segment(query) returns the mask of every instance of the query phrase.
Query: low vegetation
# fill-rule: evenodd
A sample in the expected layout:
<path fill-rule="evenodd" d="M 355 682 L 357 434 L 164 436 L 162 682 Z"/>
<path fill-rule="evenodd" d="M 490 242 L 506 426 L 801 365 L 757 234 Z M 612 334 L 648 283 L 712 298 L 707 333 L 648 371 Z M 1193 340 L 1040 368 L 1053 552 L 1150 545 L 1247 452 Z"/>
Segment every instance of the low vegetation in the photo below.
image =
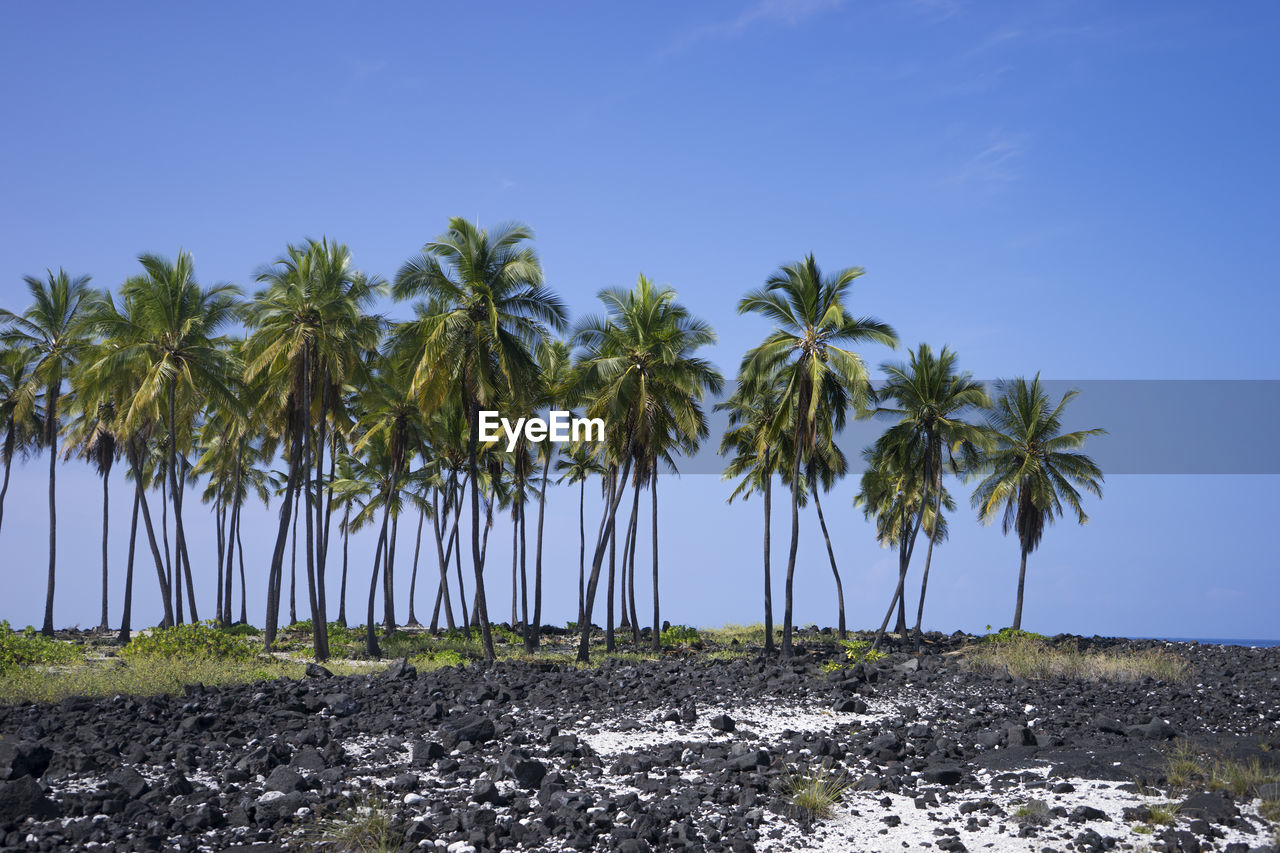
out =
<path fill-rule="evenodd" d="M 1051 818 L 1050 808 L 1044 800 L 1036 799 L 1030 799 L 1028 802 L 1018 807 L 1013 814 L 1014 819 L 1022 825 L 1041 826 L 1048 824 Z"/>
<path fill-rule="evenodd" d="M 830 818 L 834 806 L 852 786 L 844 771 L 821 767 L 797 769 L 783 778 L 782 785 L 783 791 L 802 823 L 808 824 L 814 820 Z"/>
<path fill-rule="evenodd" d="M 222 630 L 213 621 L 157 629 L 137 634 L 120 652 L 121 658 L 130 662 L 145 658 L 157 659 L 238 661 L 247 662 L 258 660 L 261 648 L 240 633 Z"/>
<path fill-rule="evenodd" d="M 403 833 L 397 830 L 387 807 L 378 797 L 370 795 L 357 799 L 346 809 L 318 820 L 307 834 L 306 839 L 310 849 L 333 851 L 337 853 L 390 853 L 399 849 L 403 844 Z"/>
<path fill-rule="evenodd" d="M 29 666 L 45 666 L 75 664 L 83 660 L 83 651 L 75 645 L 46 637 L 40 634 L 31 626 L 20 632 L 13 631 L 7 621 L 0 621 L 0 675 Z"/>
<path fill-rule="evenodd" d="M 1238 758 L 1208 754 L 1186 740 L 1178 740 L 1166 755 L 1165 773 L 1168 784 L 1174 790 L 1206 789 L 1227 792 L 1237 798 L 1257 797 L 1264 785 L 1280 782 L 1280 765 L 1266 765 L 1258 757 Z"/>
<path fill-rule="evenodd" d="M 1106 681 L 1139 681 L 1147 677 L 1166 682 L 1186 682 L 1190 676 L 1190 667 L 1185 659 L 1164 649 L 1123 650 L 1109 651 L 1099 650 L 1081 651 L 1074 641 L 1054 642 L 1035 635 L 1012 635 L 998 640 L 980 643 L 967 652 L 966 658 L 970 667 L 977 671 L 995 673 L 1007 672 L 1014 678 L 1037 680 L 1059 678 Z"/>

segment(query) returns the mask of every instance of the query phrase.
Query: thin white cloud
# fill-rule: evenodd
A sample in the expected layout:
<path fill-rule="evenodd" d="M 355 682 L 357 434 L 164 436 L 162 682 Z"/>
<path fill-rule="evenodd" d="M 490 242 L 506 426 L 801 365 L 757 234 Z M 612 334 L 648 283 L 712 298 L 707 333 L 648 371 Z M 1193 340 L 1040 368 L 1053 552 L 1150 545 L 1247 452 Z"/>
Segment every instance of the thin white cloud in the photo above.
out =
<path fill-rule="evenodd" d="M 754 26 L 779 24 L 794 26 L 816 15 L 840 7 L 846 0 L 760 0 L 733 18 L 693 28 L 676 36 L 663 53 L 670 54 L 687 50 L 703 40 L 711 38 L 727 39 L 738 37 Z"/>
<path fill-rule="evenodd" d="M 953 180 L 960 183 L 1010 183 L 1019 177 L 1018 161 L 1027 150 L 1027 134 L 1012 135 L 994 132 L 988 139 L 985 145 L 975 154 L 969 156 L 953 176 Z"/>

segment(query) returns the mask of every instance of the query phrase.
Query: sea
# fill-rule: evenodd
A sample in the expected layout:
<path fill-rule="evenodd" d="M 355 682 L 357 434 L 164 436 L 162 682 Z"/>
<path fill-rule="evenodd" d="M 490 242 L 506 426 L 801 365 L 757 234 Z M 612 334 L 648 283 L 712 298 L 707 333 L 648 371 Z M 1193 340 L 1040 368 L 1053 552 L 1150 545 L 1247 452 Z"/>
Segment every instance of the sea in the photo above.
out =
<path fill-rule="evenodd" d="M 1194 642 L 1206 645 L 1222 645 L 1252 647 L 1262 648 L 1267 647 L 1280 647 L 1280 640 L 1270 639 L 1246 639 L 1212 638 L 1164 637 L 1140 637 L 1129 639 L 1159 640 L 1169 642 Z"/>

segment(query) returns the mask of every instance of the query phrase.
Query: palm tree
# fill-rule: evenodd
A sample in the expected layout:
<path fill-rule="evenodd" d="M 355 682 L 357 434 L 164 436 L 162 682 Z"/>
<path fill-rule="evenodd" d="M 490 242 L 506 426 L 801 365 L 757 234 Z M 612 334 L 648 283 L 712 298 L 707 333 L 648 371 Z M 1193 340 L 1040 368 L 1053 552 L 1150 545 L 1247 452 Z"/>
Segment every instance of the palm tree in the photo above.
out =
<path fill-rule="evenodd" d="M 175 595 L 181 596 L 177 575 L 184 577 L 193 622 L 198 619 L 193 577 L 188 551 L 183 514 L 183 499 L 189 464 L 179 456 L 179 446 L 192 447 L 196 414 L 211 403 L 237 410 L 242 406 L 231 385 L 239 364 L 216 335 L 235 318 L 239 289 L 230 283 L 203 287 L 196 280 L 192 255 L 182 250 L 173 261 L 154 254 L 144 254 L 138 257 L 145 274 L 127 280 L 120 293 L 132 308 L 124 315 L 107 307 L 96 313 L 94 326 L 104 337 L 120 344 L 107 358 L 116 362 L 133 362 L 141 378 L 131 399 L 122 402 L 125 430 L 150 419 L 157 410 L 162 410 L 168 434 L 166 463 L 169 493 L 174 512 L 176 556 Z"/>
<path fill-rule="evenodd" d="M 539 368 L 538 403 L 552 409 L 568 403 L 573 387 L 571 348 L 566 342 L 551 338 L 544 338 L 534 352 Z M 525 628 L 525 643 L 527 651 L 533 651 L 540 642 L 542 607 L 542 562 L 547 483 L 549 479 L 554 451 L 551 442 L 543 442 L 539 448 L 539 461 L 542 471 L 538 495 L 538 513 L 536 529 L 533 623 Z M 580 553 L 580 574 L 582 558 Z"/>
<path fill-rule="evenodd" d="M 323 471 L 328 423 L 342 416 L 342 387 L 357 378 L 364 369 L 364 356 L 377 350 L 383 318 L 366 312 L 385 284 L 379 279 L 356 271 L 348 247 L 325 239 L 288 247 L 284 255 L 256 276 L 266 287 L 258 293 L 245 314 L 252 333 L 246 343 L 246 381 L 263 374 L 269 375 L 268 392 L 275 432 L 287 439 L 289 479 L 269 573 L 265 641 L 268 648 L 274 641 L 278 624 L 283 562 L 294 492 L 304 491 L 302 510 L 305 516 L 307 573 L 315 655 L 322 661 L 328 656 L 326 599 L 324 577 L 333 489 L 329 489 L 324 521 L 317 522 L 322 492 L 311 472 Z"/>
<path fill-rule="evenodd" d="M 781 374 L 783 386 L 779 407 L 794 414 L 786 421 L 778 420 L 775 430 L 785 425 L 793 431 L 793 471 L 802 471 L 802 462 L 823 431 L 837 432 L 843 428 L 849 405 L 863 412 L 875 397 L 862 356 L 847 347 L 860 342 L 873 342 L 896 348 L 897 336 L 891 327 L 873 318 L 850 316 L 844 301 L 852 282 L 863 273 L 860 268 L 848 268 L 824 277 L 812 254 L 802 261 L 783 267 L 768 278 L 764 287 L 748 294 L 739 302 L 738 313 L 758 313 L 773 321 L 777 327 L 759 346 L 747 353 L 739 372 L 747 384 L 770 381 L 775 374 Z M 799 537 L 800 476 L 792 478 L 792 526 L 785 594 L 782 654 L 792 657 L 793 580 Z"/>
<path fill-rule="evenodd" d="M 3 524 L 4 501 L 8 491 L 12 463 L 15 452 L 25 457 L 36 445 L 40 436 L 43 413 L 40 409 L 40 389 L 31 381 L 31 371 L 35 363 L 32 352 L 21 347 L 0 351 L 0 431 L 4 432 L 0 446 L 0 458 L 5 468 L 3 484 L 0 488 L 0 529 Z"/>
<path fill-rule="evenodd" d="M 101 604 L 99 628 L 104 631 L 108 630 L 108 542 L 109 520 L 109 476 L 119 452 L 116 437 L 118 415 L 114 401 L 109 399 L 95 400 L 86 393 L 89 384 L 77 381 L 81 377 L 75 376 L 72 381 L 80 389 L 75 422 L 69 426 L 64 458 L 77 455 L 92 464 L 103 483 L 101 555 L 102 562 L 101 583 Z"/>
<path fill-rule="evenodd" d="M 642 274 L 633 289 L 611 288 L 598 294 L 607 309 L 605 318 L 587 317 L 578 326 L 573 341 L 585 351 L 580 361 L 581 387 L 587 389 L 586 414 L 612 424 L 611 449 L 625 466 L 593 564 L 593 579 L 588 585 L 578 658 L 586 661 L 594 593 L 605 542 L 613 539 L 612 512 L 622 497 L 630 466 L 634 468 L 634 486 L 636 490 L 647 481 L 656 490 L 654 475 L 660 460 L 671 466 L 671 451 L 692 451 L 708 432 L 701 402 L 708 393 L 718 393 L 724 384 L 721 375 L 709 362 L 693 352 L 716 341 L 714 330 L 676 301 L 677 294 L 671 287 L 659 287 Z M 660 648 L 657 529 L 653 529 L 653 649 Z M 656 491 L 653 495 L 653 514 L 656 521 Z M 607 650 L 611 635 L 606 633 Z"/>
<path fill-rule="evenodd" d="M 774 380 L 743 384 L 740 378 L 734 394 L 716 406 L 717 410 L 728 411 L 728 428 L 722 437 L 719 449 L 721 455 L 733 452 L 724 473 L 724 480 L 740 479 L 727 500 L 731 504 L 739 495 L 745 500 L 757 492 L 762 494 L 764 515 L 763 542 L 765 655 L 771 655 L 775 652 L 773 624 L 771 575 L 771 500 L 773 479 L 780 473 L 784 458 L 790 458 L 787 449 L 789 433 L 777 427 L 776 421 L 787 414 L 778 408 L 782 390 L 776 376 Z"/>
<path fill-rule="evenodd" d="M 909 357 L 909 363 L 893 362 L 881 365 L 887 379 L 880 391 L 881 399 L 894 399 L 894 407 L 880 407 L 876 412 L 899 418 L 889 429 L 891 441 L 920 444 L 924 501 L 934 500 L 934 515 L 940 514 L 944 463 L 957 475 L 961 470 L 957 454 L 967 467 L 973 465 L 985 438 L 983 429 L 963 420 L 968 411 L 988 408 L 990 401 L 985 389 L 966 372 L 956 372 L 956 353 L 945 346 L 936 357 L 928 344 L 922 343 Z M 929 536 L 915 630 L 916 649 L 920 649 L 923 612 L 935 537 Z"/>
<path fill-rule="evenodd" d="M 426 297 L 417 307 L 417 318 L 406 324 L 399 333 L 413 354 L 412 390 L 424 415 L 429 416 L 455 394 L 468 425 L 468 472 L 471 492 L 472 552 L 477 607 L 485 659 L 495 659 L 485 595 L 480 542 L 480 487 L 478 466 L 479 412 L 515 395 L 516 390 L 533 384 L 538 369 L 531 352 L 547 331 L 563 329 L 567 313 L 559 298 L 544 286 L 540 261 L 529 243 L 534 235 L 526 226 L 508 223 L 490 232 L 456 216 L 445 233 L 425 246 L 421 255 L 404 263 L 397 276 L 393 293 L 400 299 Z"/>
<path fill-rule="evenodd" d="M 1021 557 L 1013 629 L 1021 629 L 1027 555 L 1038 547 L 1046 525 L 1063 515 L 1063 503 L 1073 511 L 1079 524 L 1088 523 L 1078 488 L 1101 498 L 1103 474 L 1093 460 L 1079 451 L 1089 437 L 1106 434 L 1099 428 L 1062 433 L 1061 415 L 1067 403 L 1080 393 L 1074 390 L 1066 392 L 1055 407 L 1037 376 L 1030 382 L 1021 377 L 996 383 L 998 397 L 986 420 L 993 448 L 980 461 L 978 472 L 984 475 L 971 498 L 981 521 L 989 524 L 1003 505 L 1002 531 L 1006 534 L 1015 529 L 1020 543 Z"/>
<path fill-rule="evenodd" d="M 31 276 L 23 278 L 34 302 L 21 316 L 0 308 L 0 345 L 32 351 L 34 363 L 29 379 L 32 389 L 21 395 L 18 416 L 25 419 L 34 408 L 35 388 L 44 389 L 44 419 L 42 441 L 49 453 L 49 556 L 46 599 L 42 633 L 52 637 L 56 565 L 56 479 L 57 445 L 60 432 L 59 407 L 64 378 L 75 364 L 88 342 L 84 327 L 84 308 L 92 296 L 88 276 L 71 277 L 61 268 L 57 274 L 49 270 L 44 280 Z"/>

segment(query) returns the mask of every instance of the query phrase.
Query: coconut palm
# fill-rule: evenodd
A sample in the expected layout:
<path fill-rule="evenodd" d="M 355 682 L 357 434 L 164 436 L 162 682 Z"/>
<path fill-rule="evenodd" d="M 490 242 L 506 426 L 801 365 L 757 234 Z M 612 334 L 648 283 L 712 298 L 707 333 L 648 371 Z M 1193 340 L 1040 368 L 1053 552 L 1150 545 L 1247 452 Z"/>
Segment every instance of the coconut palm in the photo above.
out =
<path fill-rule="evenodd" d="M 897 337 L 893 329 L 876 318 L 851 316 L 845 302 L 851 283 L 862 274 L 861 268 L 849 268 L 824 276 L 812 254 L 800 262 L 784 266 L 768 278 L 764 287 L 748 294 L 739 302 L 738 313 L 758 313 L 773 321 L 777 328 L 758 346 L 746 354 L 740 372 L 744 383 L 768 382 L 780 374 L 783 388 L 779 407 L 792 414 L 785 420 L 779 419 L 774 429 L 788 428 L 793 431 L 792 471 L 802 471 L 802 463 L 823 431 L 837 432 L 843 428 L 848 407 L 864 412 L 875 397 L 862 357 L 848 347 L 865 341 L 896 347 Z M 782 654 L 792 656 L 793 581 L 799 537 L 800 476 L 792 479 L 792 524 L 785 593 Z"/>
<path fill-rule="evenodd" d="M 41 441 L 49 453 L 49 556 L 45 610 L 41 633 L 53 636 L 53 609 L 55 588 L 57 524 L 56 513 L 56 468 L 60 430 L 59 412 L 64 380 L 76 363 L 89 341 L 84 325 L 84 311 L 92 296 L 88 276 L 71 277 L 61 268 L 56 274 L 48 270 L 45 280 L 26 275 L 24 282 L 33 300 L 31 305 L 21 316 L 0 308 L 0 346 L 31 351 L 34 363 L 28 381 L 31 388 L 20 396 L 18 418 L 25 418 L 33 411 L 37 388 L 44 393 L 44 420 Z"/>
<path fill-rule="evenodd" d="M 230 283 L 203 287 L 196 280 L 192 255 L 181 250 L 174 261 L 151 253 L 138 257 L 144 274 L 128 279 L 120 293 L 131 309 L 123 314 L 108 305 L 95 313 L 94 328 L 117 346 L 104 357 L 117 364 L 132 363 L 140 378 L 131 398 L 119 402 L 125 432 L 152 419 L 159 409 L 167 429 L 166 471 L 175 524 L 175 595 L 181 595 L 178 574 L 184 578 L 193 622 L 198 619 L 183 513 L 183 497 L 190 466 L 179 450 L 193 446 L 196 415 L 211 403 L 238 411 L 242 406 L 231 384 L 240 366 L 217 334 L 236 318 L 239 289 Z"/>
<path fill-rule="evenodd" d="M 452 396 L 459 401 L 468 426 L 468 469 L 471 496 L 472 550 L 476 600 L 484 654 L 489 661 L 495 658 L 485 595 L 480 539 L 479 412 L 533 384 L 538 369 L 531 352 L 548 330 L 560 330 L 566 322 L 566 311 L 559 298 L 544 286 L 540 261 L 530 244 L 532 232 L 521 224 L 502 225 L 490 232 L 455 216 L 444 234 L 424 246 L 423 253 L 402 265 L 393 290 L 399 299 L 426 298 L 417 307 L 417 317 L 402 328 L 401 335 L 413 354 L 412 390 L 425 416 L 432 414 Z"/>
<path fill-rule="evenodd" d="M 605 543 L 614 536 L 612 515 L 622 496 L 630 468 L 634 468 L 634 489 L 647 482 L 656 489 L 655 473 L 660 460 L 670 464 L 672 451 L 691 451 L 708 434 L 702 403 L 708 393 L 718 393 L 724 382 L 713 365 L 693 352 L 716 341 L 714 330 L 676 301 L 676 292 L 669 287 L 659 287 L 642 274 L 633 289 L 612 288 L 601 291 L 599 297 L 606 307 L 606 317 L 587 317 L 577 326 L 573 342 L 584 350 L 580 362 L 580 387 L 586 390 L 586 414 L 610 424 L 609 453 L 625 465 L 597 549 L 587 593 L 578 658 L 585 661 L 588 654 L 591 610 Z M 657 529 L 653 529 L 653 648 L 660 648 L 660 603 L 658 591 Z M 607 624 L 606 642 L 608 651 L 611 633 Z M 653 512 L 656 520 L 656 491 L 653 496 Z"/>
<path fill-rule="evenodd" d="M 554 410 L 570 402 L 574 380 L 572 373 L 571 347 L 566 342 L 549 337 L 543 339 L 536 348 L 535 356 L 539 369 L 538 398 L 534 404 Z M 533 625 L 526 625 L 525 646 L 528 651 L 533 651 L 540 641 L 542 610 L 543 550 L 546 492 L 555 450 L 551 442 L 544 442 L 539 446 L 538 461 L 542 469 L 538 494 L 538 514 L 536 528 L 534 594 Z M 580 553 L 580 571 L 582 561 Z"/>
<path fill-rule="evenodd" d="M 31 371 L 35 363 L 32 352 L 24 348 L 13 348 L 0 351 L 0 431 L 4 432 L 0 446 L 0 459 L 5 467 L 3 483 L 0 487 L 0 530 L 3 525 L 4 502 L 8 491 L 12 464 L 15 453 L 25 457 L 36 447 L 40 437 L 43 414 L 40 408 L 41 390 L 31 381 Z"/>
<path fill-rule="evenodd" d="M 328 657 L 326 598 L 324 584 L 328 525 L 333 489 L 325 503 L 325 521 L 315 520 L 322 501 L 316 472 L 323 471 L 329 424 L 343 416 L 342 388 L 362 374 L 365 355 L 377 351 L 383 319 L 366 311 L 384 287 L 382 280 L 356 271 L 348 247 L 325 239 L 290 246 L 276 262 L 258 272 L 258 281 L 266 285 L 247 308 L 246 319 L 252 331 L 245 347 L 246 381 L 264 374 L 269 376 L 266 405 L 274 433 L 286 439 L 289 477 L 269 573 L 265 642 L 269 648 L 277 632 L 284 555 L 294 494 L 301 489 L 305 520 L 307 580 L 315 653 L 320 660 Z"/>
<path fill-rule="evenodd" d="M 888 430 L 890 441 L 920 444 L 921 481 L 924 485 L 924 501 L 934 500 L 934 515 L 940 511 L 944 465 L 956 474 L 975 463 L 980 446 L 985 442 L 985 430 L 963 419 L 969 412 L 988 408 L 990 401 L 985 389 L 966 372 L 957 372 L 955 353 L 946 346 L 936 356 L 928 344 L 922 343 L 910 354 L 908 363 L 891 362 L 881 365 L 887 379 L 879 391 L 881 399 L 893 399 L 894 405 L 877 409 L 878 413 L 899 418 Z M 920 647 L 923 611 L 935 538 L 930 535 L 926 552 L 915 630 L 916 650 Z"/>
<path fill-rule="evenodd" d="M 1078 524 L 1088 523 L 1079 488 L 1101 498 L 1103 474 L 1091 458 L 1079 452 L 1089 437 L 1106 434 L 1100 427 L 1063 433 L 1061 415 L 1066 406 L 1080 392 L 1073 390 L 1066 392 L 1057 405 L 1053 405 L 1037 374 L 1031 382 L 1021 377 L 996 383 L 997 399 L 986 420 L 992 447 L 983 457 L 976 471 L 983 476 L 971 498 L 981 521 L 989 524 L 1003 508 L 1002 529 L 1004 535 L 1015 529 L 1019 539 L 1021 555 L 1013 629 L 1021 629 L 1027 555 L 1037 549 L 1046 526 L 1064 514 L 1064 504 L 1075 514 Z"/>

